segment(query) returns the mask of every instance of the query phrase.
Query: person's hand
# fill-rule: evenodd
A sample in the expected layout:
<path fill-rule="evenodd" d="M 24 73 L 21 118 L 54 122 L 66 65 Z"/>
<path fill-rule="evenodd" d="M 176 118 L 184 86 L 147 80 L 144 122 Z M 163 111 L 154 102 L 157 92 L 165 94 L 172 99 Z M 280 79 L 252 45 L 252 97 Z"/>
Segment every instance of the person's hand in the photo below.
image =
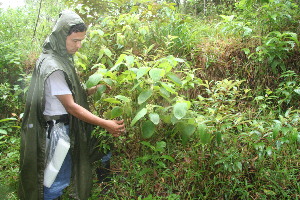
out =
<path fill-rule="evenodd" d="M 121 134 L 125 132 L 125 127 L 124 120 L 108 120 L 106 121 L 106 125 L 105 129 L 115 137 L 119 137 Z"/>
<path fill-rule="evenodd" d="M 99 84 L 97 85 L 92 87 L 88 89 L 87 88 L 87 92 L 88 96 L 95 94 L 100 86 L 105 84 Z M 107 93 L 108 92 L 112 89 L 110 85 L 106 84 L 105 83 L 106 89 Z"/>

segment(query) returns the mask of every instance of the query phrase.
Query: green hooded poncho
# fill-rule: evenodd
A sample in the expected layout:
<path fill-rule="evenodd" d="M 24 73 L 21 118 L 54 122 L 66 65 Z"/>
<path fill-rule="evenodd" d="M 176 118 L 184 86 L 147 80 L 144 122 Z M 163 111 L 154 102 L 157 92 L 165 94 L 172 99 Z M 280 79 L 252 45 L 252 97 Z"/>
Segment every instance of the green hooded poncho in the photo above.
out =
<path fill-rule="evenodd" d="M 83 22 L 81 18 L 75 13 L 71 11 L 63 11 L 60 16 L 52 32 L 46 40 L 43 46 L 43 52 L 37 61 L 36 66 L 32 74 L 32 78 L 27 97 L 21 130 L 20 168 L 20 176 L 19 195 L 21 200 L 34 200 L 43 199 L 43 180 L 45 164 L 46 122 L 43 115 L 45 101 L 44 100 L 44 85 L 45 81 L 50 74 L 57 70 L 62 70 L 72 93 L 75 102 L 83 107 L 88 109 L 86 93 L 82 86 L 76 73 L 72 55 L 67 54 L 66 45 L 66 40 L 70 27 Z M 95 147 L 97 142 L 94 138 L 91 137 L 92 126 L 70 115 L 70 132 L 71 146 L 70 150 L 72 157 L 72 172 L 71 185 L 76 199 L 85 200 L 90 196 L 92 185 L 92 169 L 91 165 L 92 161 L 100 158 L 100 155 Z"/>

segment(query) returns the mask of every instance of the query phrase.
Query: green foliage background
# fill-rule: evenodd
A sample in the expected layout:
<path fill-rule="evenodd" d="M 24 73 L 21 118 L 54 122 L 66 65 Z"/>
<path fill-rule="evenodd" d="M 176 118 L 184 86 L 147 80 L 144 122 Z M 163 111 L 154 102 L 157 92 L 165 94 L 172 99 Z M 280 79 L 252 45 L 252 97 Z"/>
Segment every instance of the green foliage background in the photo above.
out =
<path fill-rule="evenodd" d="M 0 198 L 5 199 L 17 199 L 19 131 L 27 88 L 30 80 L 30 73 L 41 50 L 40 48 L 61 10 L 67 8 L 77 11 L 90 27 L 82 48 L 75 56 L 77 70 L 87 88 L 91 87 L 100 83 L 104 84 L 90 100 L 92 112 L 102 117 L 110 119 L 123 118 L 126 123 L 127 132 L 119 138 L 113 138 L 100 128 L 95 129 L 95 135 L 99 137 L 103 151 L 113 149 L 112 170 L 113 177 L 111 182 L 99 185 L 95 183 L 91 199 L 275 199 L 299 199 L 300 190 L 299 179 L 299 158 L 300 132 L 299 97 L 300 93 L 299 74 L 299 2 L 290 0 L 254 1 L 250 0 L 230 1 L 117 1 L 76 0 L 63 2 L 57 1 L 55 6 L 49 6 L 49 1 L 28 1 L 25 7 L 16 9 L 0 10 L 1 29 L 0 42 L 0 82 L 1 100 L 0 137 L 1 161 Z M 68 192 L 62 198 L 69 199 Z"/>

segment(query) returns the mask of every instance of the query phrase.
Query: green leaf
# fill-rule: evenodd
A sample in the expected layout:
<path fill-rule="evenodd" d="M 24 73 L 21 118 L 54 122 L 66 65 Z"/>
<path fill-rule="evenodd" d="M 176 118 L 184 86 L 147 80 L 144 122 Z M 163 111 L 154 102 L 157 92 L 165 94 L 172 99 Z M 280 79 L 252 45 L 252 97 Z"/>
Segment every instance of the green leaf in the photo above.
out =
<path fill-rule="evenodd" d="M 216 132 L 215 134 L 216 136 L 216 140 L 219 145 L 222 141 L 222 136 L 220 132 Z"/>
<path fill-rule="evenodd" d="M 102 95 L 106 90 L 106 85 L 100 85 L 97 89 L 96 93 L 94 95 L 94 99 L 97 100 L 101 99 Z"/>
<path fill-rule="evenodd" d="M 154 68 L 150 70 L 149 73 L 151 79 L 155 82 L 159 81 L 164 75 L 165 74 L 165 70 L 157 68 Z"/>
<path fill-rule="evenodd" d="M 106 70 L 107 71 L 108 70 L 103 68 L 105 68 L 105 65 L 101 63 L 97 63 L 99 64 L 95 64 L 91 69 L 94 69 L 99 68 L 99 72 L 101 68 L 101 72 L 102 70 L 104 74 Z"/>
<path fill-rule="evenodd" d="M 188 109 L 188 104 L 184 102 L 179 102 L 181 103 L 176 103 L 174 107 L 173 112 L 174 116 L 178 119 L 182 119 L 186 114 Z"/>
<path fill-rule="evenodd" d="M 7 135 L 7 131 L 3 129 L 0 129 L 0 134 L 5 135 Z"/>
<path fill-rule="evenodd" d="M 0 122 L 12 121 L 16 121 L 18 119 L 14 118 L 6 118 L 4 119 L 0 119 Z"/>
<path fill-rule="evenodd" d="M 158 114 L 156 113 L 150 113 L 149 116 L 150 120 L 156 125 L 159 124 L 160 120 L 160 118 Z"/>
<path fill-rule="evenodd" d="M 177 92 L 170 86 L 172 86 L 169 82 L 168 84 L 163 82 L 161 82 L 161 84 L 165 90 L 173 94 L 177 94 Z"/>
<path fill-rule="evenodd" d="M 209 132 L 208 134 L 207 127 L 205 124 L 200 124 L 198 127 L 198 131 L 201 143 L 205 145 L 205 144 L 209 144 L 211 140 L 211 136 Z"/>
<path fill-rule="evenodd" d="M 133 87 L 130 91 L 134 91 L 135 89 L 140 87 L 140 85 L 144 82 L 142 81 L 138 81 Z"/>
<path fill-rule="evenodd" d="M 172 73 L 168 73 L 167 75 L 171 81 L 173 81 L 175 84 L 182 85 L 182 83 L 180 79 L 176 74 Z"/>
<path fill-rule="evenodd" d="M 147 114 L 147 110 L 148 109 L 144 108 L 140 110 L 133 119 L 130 125 L 131 127 L 134 126 L 135 123 Z"/>
<path fill-rule="evenodd" d="M 150 120 L 146 120 L 148 121 L 143 122 L 142 127 L 142 138 L 147 139 L 151 138 L 155 131 L 155 126 Z"/>
<path fill-rule="evenodd" d="M 266 189 L 263 189 L 263 190 L 266 195 L 275 196 L 276 194 L 274 191 Z"/>
<path fill-rule="evenodd" d="M 267 155 L 270 156 L 272 155 L 272 147 L 268 146 L 266 149 Z"/>
<path fill-rule="evenodd" d="M 156 144 L 155 151 L 162 152 L 163 152 L 166 146 L 166 142 L 162 141 L 158 141 L 160 142 L 156 142 Z"/>
<path fill-rule="evenodd" d="M 236 162 L 235 163 L 235 164 L 239 171 L 242 171 L 242 163 L 238 161 Z"/>
<path fill-rule="evenodd" d="M 112 86 L 114 81 L 110 78 L 104 78 L 103 81 L 105 83 L 108 85 Z"/>
<path fill-rule="evenodd" d="M 127 103 L 131 101 L 130 98 L 127 97 L 122 95 L 119 95 L 115 96 L 115 98 Z"/>
<path fill-rule="evenodd" d="M 110 59 L 112 55 L 112 53 L 108 48 L 104 48 L 103 50 L 106 56 L 108 56 Z"/>
<path fill-rule="evenodd" d="M 120 65 L 123 61 L 124 60 L 126 55 L 125 54 L 121 54 L 118 59 L 116 63 L 115 62 L 115 66 Z"/>
<path fill-rule="evenodd" d="M 196 128 L 193 124 L 188 124 L 181 122 L 176 126 L 178 126 L 181 133 L 182 138 L 182 142 L 185 146 L 189 140 L 192 134 L 195 132 Z"/>
<path fill-rule="evenodd" d="M 124 64 L 123 61 L 124 60 L 126 55 L 125 54 L 121 54 L 118 59 L 114 65 L 109 71 L 113 71 L 118 69 L 120 65 Z"/>
<path fill-rule="evenodd" d="M 246 55 L 250 54 L 250 49 L 248 48 L 244 48 L 242 49 Z"/>
<path fill-rule="evenodd" d="M 132 110 L 133 110 L 130 104 L 127 103 L 127 105 L 126 103 L 124 107 L 123 105 L 123 111 L 124 115 L 128 116 L 132 116 Z"/>
<path fill-rule="evenodd" d="M 189 137 L 195 132 L 196 128 L 193 124 L 184 124 L 182 128 L 182 133 L 187 136 Z"/>
<path fill-rule="evenodd" d="M 175 162 L 175 159 L 172 157 L 168 155 L 162 155 L 161 158 L 168 160 L 172 162 Z"/>
<path fill-rule="evenodd" d="M 119 104 L 121 103 L 121 102 L 113 98 L 107 98 L 105 99 L 102 100 L 110 103 Z"/>
<path fill-rule="evenodd" d="M 123 109 L 121 107 L 118 106 L 114 107 L 111 111 L 111 119 L 113 119 L 119 117 L 123 114 Z"/>
<path fill-rule="evenodd" d="M 149 89 L 149 90 L 142 91 L 138 97 L 138 104 L 141 104 L 145 102 L 151 97 L 153 92 L 151 92 L 153 91 Z"/>
<path fill-rule="evenodd" d="M 96 85 L 102 80 L 103 76 L 102 74 L 96 74 L 98 73 L 91 75 L 86 83 L 86 87 L 89 88 L 90 88 Z"/>
<path fill-rule="evenodd" d="M 142 144 L 148 147 L 153 150 L 156 148 L 147 141 L 141 141 L 141 145 Z"/>
<path fill-rule="evenodd" d="M 138 79 L 142 77 L 146 74 L 147 74 L 150 69 L 150 67 L 142 67 L 138 69 L 137 73 L 137 77 L 136 78 Z"/>
<path fill-rule="evenodd" d="M 274 138 L 275 140 L 278 135 L 281 129 L 281 124 L 280 123 L 276 123 L 273 127 L 273 133 L 272 131 L 273 140 Z"/>
<path fill-rule="evenodd" d="M 111 71 L 118 70 L 119 66 L 123 64 L 124 63 L 120 63 L 115 65 L 109 70 Z"/>
<path fill-rule="evenodd" d="M 125 58 L 127 66 L 132 66 L 134 63 L 134 57 L 132 56 L 126 56 Z"/>
<path fill-rule="evenodd" d="M 170 72 L 172 70 L 173 66 L 175 66 L 177 62 L 176 59 L 175 61 L 173 56 L 169 56 L 167 60 L 164 60 L 164 61 L 160 63 L 158 67 L 165 70 L 166 72 Z M 173 65 L 171 64 L 172 62 L 173 64 Z"/>

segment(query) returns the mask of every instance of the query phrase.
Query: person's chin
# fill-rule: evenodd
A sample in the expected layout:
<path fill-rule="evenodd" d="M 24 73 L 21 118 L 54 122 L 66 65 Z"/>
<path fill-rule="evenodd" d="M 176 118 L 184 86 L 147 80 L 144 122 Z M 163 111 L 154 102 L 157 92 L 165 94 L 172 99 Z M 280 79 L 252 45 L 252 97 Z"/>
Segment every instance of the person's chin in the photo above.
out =
<path fill-rule="evenodd" d="M 73 55 L 78 51 L 71 51 L 69 52 L 68 53 L 68 54 Z"/>

